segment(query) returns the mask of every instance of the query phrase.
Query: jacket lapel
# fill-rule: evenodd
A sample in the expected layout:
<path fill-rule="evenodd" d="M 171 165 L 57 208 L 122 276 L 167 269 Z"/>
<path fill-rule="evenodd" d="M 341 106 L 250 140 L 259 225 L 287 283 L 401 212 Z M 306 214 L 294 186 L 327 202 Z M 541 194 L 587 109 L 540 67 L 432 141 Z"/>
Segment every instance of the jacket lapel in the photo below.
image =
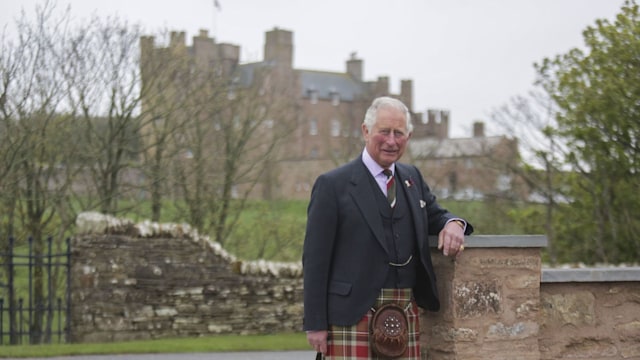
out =
<path fill-rule="evenodd" d="M 421 196 L 420 188 L 420 184 L 415 183 L 417 177 L 412 177 L 412 172 L 410 167 L 396 162 L 396 172 L 399 182 L 397 189 L 401 189 L 405 192 L 409 207 L 413 220 L 417 240 L 420 250 L 422 250 L 425 243 L 424 221 L 426 221 L 422 214 L 424 213 L 423 209 L 421 208 L 424 201 Z"/>
<path fill-rule="evenodd" d="M 388 254 L 386 242 L 384 238 L 384 231 L 377 203 L 376 203 L 374 190 L 378 190 L 372 187 L 372 183 L 369 178 L 371 176 L 366 168 L 359 158 L 354 163 L 352 175 L 350 181 L 351 185 L 350 193 L 354 201 L 359 208 L 365 220 L 375 235 L 376 239 Z"/>

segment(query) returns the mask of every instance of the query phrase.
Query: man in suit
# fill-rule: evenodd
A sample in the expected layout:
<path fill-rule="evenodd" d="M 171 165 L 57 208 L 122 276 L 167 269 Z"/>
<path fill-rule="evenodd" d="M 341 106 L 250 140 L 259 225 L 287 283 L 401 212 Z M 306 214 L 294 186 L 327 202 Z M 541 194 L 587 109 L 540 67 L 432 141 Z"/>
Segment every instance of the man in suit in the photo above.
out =
<path fill-rule="evenodd" d="M 440 207 L 417 167 L 398 162 L 405 150 L 413 128 L 409 111 L 401 101 L 388 97 L 374 99 L 367 112 L 361 129 L 366 144 L 361 156 L 347 164 L 319 176 L 314 184 L 308 208 L 308 218 L 303 253 L 304 283 L 304 327 L 309 343 L 317 352 L 325 354 L 327 359 L 377 359 L 370 346 L 369 325 L 376 309 L 387 302 L 395 303 L 405 309 L 409 325 L 409 342 L 401 359 L 420 359 L 418 306 L 436 312 L 440 306 L 427 236 L 438 234 L 438 246 L 445 256 L 459 257 L 464 248 L 464 235 L 474 231 L 470 224 Z"/>

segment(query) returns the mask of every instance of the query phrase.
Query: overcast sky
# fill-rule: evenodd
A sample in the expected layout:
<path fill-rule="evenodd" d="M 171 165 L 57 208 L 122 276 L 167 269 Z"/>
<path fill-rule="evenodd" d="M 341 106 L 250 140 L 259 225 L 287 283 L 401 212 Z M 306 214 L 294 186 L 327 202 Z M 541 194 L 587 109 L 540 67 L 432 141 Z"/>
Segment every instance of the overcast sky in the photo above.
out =
<path fill-rule="evenodd" d="M 200 29 L 207 29 L 218 41 L 240 45 L 242 63 L 262 60 L 265 32 L 276 27 L 294 31 L 294 68 L 345 72 L 345 62 L 353 51 L 364 61 L 364 80 L 373 80 L 388 75 L 393 93 L 398 92 L 401 79 L 412 79 L 414 86 L 414 111 L 424 112 L 429 108 L 447 109 L 451 112 L 450 135 L 454 137 L 470 136 L 472 122 L 478 120 L 488 121 L 492 110 L 508 102 L 511 97 L 524 94 L 533 87 L 535 76 L 534 63 L 583 45 L 582 31 L 599 18 L 613 19 L 623 4 L 623 0 L 294 0 L 217 0 L 220 8 L 215 9 L 214 0 L 188 0 L 174 1 L 152 0 L 56 0 L 57 6 L 62 9 L 69 3 L 74 18 L 87 19 L 91 14 L 116 15 L 133 23 L 140 23 L 151 33 L 166 29 L 186 32 L 188 45 Z M 31 19 L 36 5 L 44 0 L 0 0 L 0 27 L 11 30 L 22 8 Z"/>

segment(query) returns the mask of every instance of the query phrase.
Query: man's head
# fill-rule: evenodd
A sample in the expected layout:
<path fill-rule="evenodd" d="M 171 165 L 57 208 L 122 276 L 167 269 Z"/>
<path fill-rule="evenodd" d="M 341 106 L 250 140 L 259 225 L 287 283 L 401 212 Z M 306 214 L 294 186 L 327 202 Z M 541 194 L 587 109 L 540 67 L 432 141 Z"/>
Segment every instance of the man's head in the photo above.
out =
<path fill-rule="evenodd" d="M 362 127 L 363 136 L 365 140 L 365 144 L 367 151 L 376 162 L 382 167 L 387 168 L 393 163 L 399 160 L 403 154 L 413 129 L 409 111 L 405 105 L 399 100 L 389 97 L 379 97 L 373 101 L 372 105 L 367 110 Z"/>

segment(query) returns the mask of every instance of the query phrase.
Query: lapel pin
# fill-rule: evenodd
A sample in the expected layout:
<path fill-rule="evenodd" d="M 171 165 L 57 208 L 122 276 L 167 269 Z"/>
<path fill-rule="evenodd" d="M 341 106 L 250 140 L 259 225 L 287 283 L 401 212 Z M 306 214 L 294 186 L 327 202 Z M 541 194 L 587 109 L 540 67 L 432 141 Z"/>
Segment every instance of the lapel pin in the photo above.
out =
<path fill-rule="evenodd" d="M 411 187 L 414 183 L 413 179 L 410 177 L 409 179 L 404 181 L 405 184 L 407 188 Z"/>

